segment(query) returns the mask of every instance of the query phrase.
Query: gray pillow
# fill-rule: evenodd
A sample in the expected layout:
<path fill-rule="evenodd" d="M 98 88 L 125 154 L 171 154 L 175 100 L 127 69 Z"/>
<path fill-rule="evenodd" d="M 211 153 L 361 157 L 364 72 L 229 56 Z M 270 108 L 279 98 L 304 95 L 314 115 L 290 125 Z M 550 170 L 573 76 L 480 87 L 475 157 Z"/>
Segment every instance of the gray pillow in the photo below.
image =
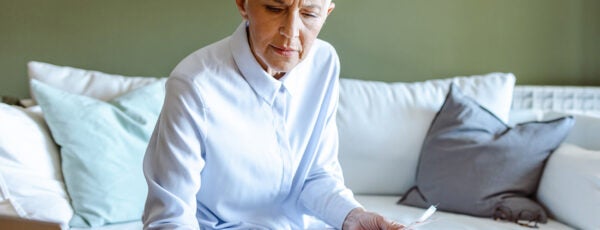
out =
<path fill-rule="evenodd" d="M 536 191 L 544 165 L 551 152 L 558 147 L 574 124 L 573 117 L 565 117 L 545 122 L 532 122 L 520 124 L 512 128 L 508 126 L 472 99 L 466 96 L 456 86 L 451 85 L 445 102 L 432 122 L 421 151 L 416 179 L 416 185 L 407 191 L 398 203 L 425 208 L 430 205 L 437 205 L 438 209 L 450 212 L 522 222 L 523 219 L 529 223 L 546 222 L 547 216 L 543 208 L 531 198 Z"/>

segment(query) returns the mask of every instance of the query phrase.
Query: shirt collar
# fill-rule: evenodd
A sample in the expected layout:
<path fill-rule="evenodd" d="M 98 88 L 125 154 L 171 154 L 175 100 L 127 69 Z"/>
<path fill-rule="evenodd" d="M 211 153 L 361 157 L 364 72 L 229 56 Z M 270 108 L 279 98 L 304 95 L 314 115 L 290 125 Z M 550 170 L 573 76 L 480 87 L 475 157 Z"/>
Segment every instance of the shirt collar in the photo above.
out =
<path fill-rule="evenodd" d="M 303 72 L 304 74 L 306 68 L 303 67 L 303 66 L 305 62 L 301 61 L 298 65 L 289 72 L 284 75 L 280 80 L 282 83 L 284 88 L 288 91 L 289 95 L 293 97 L 300 89 L 300 84 L 299 79 L 303 76 Z"/>
<path fill-rule="evenodd" d="M 255 58 L 251 51 L 247 36 L 247 22 L 243 21 L 231 37 L 230 48 L 235 62 L 244 78 L 255 92 L 261 97 L 270 105 L 272 105 L 278 90 L 282 87 L 293 97 L 298 91 L 300 86 L 298 81 L 302 74 L 304 68 L 302 68 L 304 61 L 301 61 L 297 66 L 287 73 L 279 80 L 275 79 L 265 71 Z"/>

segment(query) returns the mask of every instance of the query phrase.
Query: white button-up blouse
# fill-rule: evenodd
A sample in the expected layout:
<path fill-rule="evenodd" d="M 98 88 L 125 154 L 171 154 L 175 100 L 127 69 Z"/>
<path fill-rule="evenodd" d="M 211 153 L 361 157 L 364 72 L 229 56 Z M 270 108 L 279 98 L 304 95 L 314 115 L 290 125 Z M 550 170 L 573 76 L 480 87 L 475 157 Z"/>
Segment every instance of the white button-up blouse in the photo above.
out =
<path fill-rule="evenodd" d="M 192 53 L 175 68 L 166 84 L 166 99 L 144 159 L 144 171 L 149 190 L 143 220 L 146 229 L 174 228 L 195 229 L 298 229 L 307 228 L 308 219 L 315 217 L 339 229 L 350 210 L 359 206 L 349 189 L 344 186 L 338 158 L 338 137 L 335 119 L 338 97 L 339 60 L 333 46 L 318 39 L 303 61 L 278 81 L 264 71 L 251 53 L 246 34 L 246 23 L 242 23 L 232 36 Z"/>

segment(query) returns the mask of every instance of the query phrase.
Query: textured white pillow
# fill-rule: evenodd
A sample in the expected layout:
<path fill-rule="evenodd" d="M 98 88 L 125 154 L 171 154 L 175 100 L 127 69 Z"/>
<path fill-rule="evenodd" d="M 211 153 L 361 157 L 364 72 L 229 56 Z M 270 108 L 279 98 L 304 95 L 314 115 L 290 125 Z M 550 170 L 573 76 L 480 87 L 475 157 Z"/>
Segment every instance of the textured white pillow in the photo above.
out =
<path fill-rule="evenodd" d="M 508 118 L 515 80 L 514 74 L 492 73 L 482 76 L 459 77 L 412 83 L 391 83 L 346 79 L 342 79 L 340 83 L 340 99 L 337 117 L 340 142 L 340 151 L 339 156 L 347 186 L 359 194 L 385 194 L 398 195 L 403 193 L 415 184 L 415 177 L 421 146 L 431 122 L 445 100 L 450 83 L 454 82 L 467 95 L 475 99 L 479 103 L 501 119 L 506 122 Z"/>
<path fill-rule="evenodd" d="M 42 117 L 40 107 L 36 106 L 25 109 L 0 103 L 0 189 L 1 195 L 4 199 L 1 206 L 0 215 L 17 215 L 24 218 L 35 219 L 56 222 L 66 225 L 72 216 L 73 211 L 70 205 L 63 181 L 59 161 L 58 148 L 51 138 L 48 128 Z"/>
<path fill-rule="evenodd" d="M 537 196 L 539 201 L 547 208 L 549 212 L 555 219 L 570 225 L 578 229 L 600 229 L 600 219 L 598 215 L 600 212 L 600 151 L 587 150 L 575 145 L 565 143 L 558 148 L 550 157 L 545 167 L 538 189 Z"/>
<path fill-rule="evenodd" d="M 133 89 L 158 81 L 163 81 L 167 78 L 142 77 L 140 76 L 133 77 L 103 73 L 98 71 L 87 70 L 64 66 L 58 66 L 46 63 L 32 61 L 28 63 L 28 73 L 30 79 L 35 79 L 52 86 L 71 93 L 87 96 L 106 101 L 110 100 Z"/>

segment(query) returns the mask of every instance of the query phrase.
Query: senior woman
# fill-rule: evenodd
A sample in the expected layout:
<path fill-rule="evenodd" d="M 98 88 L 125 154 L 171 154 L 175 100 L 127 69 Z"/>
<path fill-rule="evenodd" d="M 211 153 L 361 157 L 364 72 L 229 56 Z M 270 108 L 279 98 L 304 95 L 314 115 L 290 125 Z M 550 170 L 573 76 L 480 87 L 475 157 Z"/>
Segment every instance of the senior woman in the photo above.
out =
<path fill-rule="evenodd" d="M 144 172 L 148 186 L 148 194 L 143 219 L 145 229 L 301 229 L 327 226 L 342 229 L 403 229 L 402 225 L 387 221 L 380 215 L 364 210 L 345 186 L 337 157 L 338 147 L 336 116 L 338 92 L 339 61 L 333 46 L 316 38 L 335 5 L 331 0 L 236 0 L 237 7 L 244 20 L 231 36 L 194 52 L 179 63 L 166 83 L 166 98 L 144 159 Z"/>

